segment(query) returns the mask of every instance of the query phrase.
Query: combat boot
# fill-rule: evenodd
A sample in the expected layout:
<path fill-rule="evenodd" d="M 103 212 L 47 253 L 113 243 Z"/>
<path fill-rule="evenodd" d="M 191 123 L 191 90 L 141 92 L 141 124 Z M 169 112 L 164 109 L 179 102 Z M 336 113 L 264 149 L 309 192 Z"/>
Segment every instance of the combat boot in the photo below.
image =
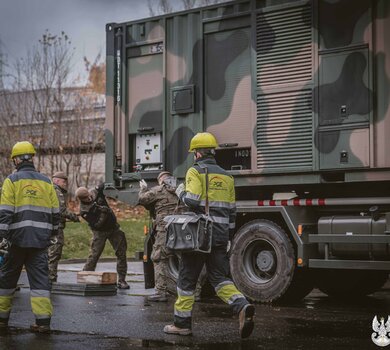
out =
<path fill-rule="evenodd" d="M 166 325 L 163 330 L 165 333 L 170 334 L 187 336 L 192 334 L 192 330 L 189 328 L 181 328 L 177 327 L 174 325 Z"/>
<path fill-rule="evenodd" d="M 168 300 L 166 293 L 158 292 L 154 294 L 147 297 L 147 300 L 150 302 L 167 302 Z"/>
<path fill-rule="evenodd" d="M 30 326 L 30 330 L 33 332 L 38 333 L 47 334 L 51 332 L 50 325 L 43 325 L 33 324 L 31 325 Z"/>
<path fill-rule="evenodd" d="M 119 280 L 117 286 L 118 289 L 130 289 L 130 287 L 128 283 L 124 280 Z"/>
<path fill-rule="evenodd" d="M 246 304 L 242 309 L 239 314 L 239 330 L 241 338 L 245 338 L 249 337 L 253 330 L 254 326 L 253 318 L 255 313 L 255 309 L 254 305 L 250 304 Z"/>

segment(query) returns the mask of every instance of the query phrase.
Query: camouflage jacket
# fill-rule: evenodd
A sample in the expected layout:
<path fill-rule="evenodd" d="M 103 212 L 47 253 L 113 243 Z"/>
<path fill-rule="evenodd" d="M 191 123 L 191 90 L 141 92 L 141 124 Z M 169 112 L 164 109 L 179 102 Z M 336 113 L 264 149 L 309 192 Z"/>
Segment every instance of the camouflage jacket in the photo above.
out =
<path fill-rule="evenodd" d="M 64 229 L 66 225 L 66 221 L 67 219 L 71 221 L 75 222 L 79 221 L 78 216 L 74 213 L 68 210 L 67 207 L 67 191 L 58 186 L 58 185 L 54 184 L 54 186 L 57 196 L 59 202 L 60 214 L 60 220 L 59 229 Z"/>
<path fill-rule="evenodd" d="M 177 214 L 183 212 L 184 206 L 178 202 L 179 200 L 175 193 L 175 188 L 168 185 L 164 183 L 165 184 L 160 185 L 150 188 L 142 188 L 139 193 L 139 204 L 144 206 L 148 210 L 151 212 L 151 216 L 153 216 L 154 222 L 154 227 L 158 230 L 164 230 L 166 223 L 162 220 L 168 215 Z"/>
<path fill-rule="evenodd" d="M 93 197 L 93 201 L 90 203 L 80 203 L 80 214 L 83 219 L 87 221 L 91 229 L 97 231 L 110 231 L 119 227 L 117 222 L 116 217 L 112 209 L 108 205 L 104 197 L 100 198 L 99 192 L 96 190 L 89 190 Z"/>

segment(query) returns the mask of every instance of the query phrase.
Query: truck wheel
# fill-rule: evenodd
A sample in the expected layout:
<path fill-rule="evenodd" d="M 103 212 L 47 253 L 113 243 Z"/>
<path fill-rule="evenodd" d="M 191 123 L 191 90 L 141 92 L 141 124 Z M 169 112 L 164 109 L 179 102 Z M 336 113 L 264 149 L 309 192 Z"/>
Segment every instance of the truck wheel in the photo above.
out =
<path fill-rule="evenodd" d="M 177 295 L 177 285 L 179 266 L 179 260 L 178 256 L 174 255 L 169 257 L 167 272 L 167 290 L 170 294 L 175 295 Z"/>
<path fill-rule="evenodd" d="M 232 252 L 230 260 L 230 264 L 232 277 L 238 289 L 247 297 L 256 302 L 292 301 L 301 299 L 309 293 L 313 288 L 313 283 L 308 270 L 300 269 L 296 268 L 295 261 L 296 261 L 294 249 L 290 240 L 285 231 L 279 225 L 267 220 L 254 220 L 244 225 L 236 234 L 232 246 Z"/>
<path fill-rule="evenodd" d="M 373 293 L 380 289 L 385 284 L 389 277 L 389 273 L 384 271 L 351 270 L 340 270 L 336 269 L 330 270 L 318 270 L 315 274 L 317 287 L 324 293 L 332 297 L 345 298 L 359 298 Z"/>

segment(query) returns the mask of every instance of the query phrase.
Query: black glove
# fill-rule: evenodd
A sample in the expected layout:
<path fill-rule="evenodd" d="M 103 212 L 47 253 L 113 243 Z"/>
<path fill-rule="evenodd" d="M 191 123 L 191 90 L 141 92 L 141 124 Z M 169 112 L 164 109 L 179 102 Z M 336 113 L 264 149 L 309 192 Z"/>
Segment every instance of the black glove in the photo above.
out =
<path fill-rule="evenodd" d="M 2 238 L 2 240 L 0 237 L 0 249 L 4 251 L 8 251 L 10 247 L 10 243 L 6 238 Z"/>
<path fill-rule="evenodd" d="M 104 183 L 100 183 L 102 184 L 96 186 L 95 188 L 99 193 L 103 193 L 104 187 Z"/>

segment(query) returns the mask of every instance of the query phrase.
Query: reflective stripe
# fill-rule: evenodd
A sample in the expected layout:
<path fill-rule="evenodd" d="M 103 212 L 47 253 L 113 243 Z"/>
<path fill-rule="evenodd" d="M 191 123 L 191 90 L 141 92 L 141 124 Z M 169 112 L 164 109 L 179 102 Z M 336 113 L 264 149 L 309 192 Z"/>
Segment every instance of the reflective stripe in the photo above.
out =
<path fill-rule="evenodd" d="M 52 315 L 53 309 L 50 298 L 44 297 L 31 297 L 31 304 L 32 310 L 36 318 L 48 318 Z"/>
<path fill-rule="evenodd" d="M 245 299 L 244 295 L 240 294 L 236 294 L 232 296 L 231 296 L 227 302 L 230 305 L 234 303 L 237 299 Z"/>
<path fill-rule="evenodd" d="M 51 319 L 51 315 L 44 315 L 34 314 L 35 318 L 38 319 L 42 320 L 45 319 L 49 319 L 49 320 Z"/>
<path fill-rule="evenodd" d="M 230 284 L 225 284 L 221 286 L 221 284 L 220 284 L 215 288 L 217 292 L 218 297 L 226 303 L 231 304 L 236 300 L 242 297 L 243 298 L 244 296 L 240 293 L 232 282 L 228 283 Z M 218 286 L 220 288 L 217 290 Z M 222 282 L 225 283 L 227 282 Z"/>
<path fill-rule="evenodd" d="M 176 316 L 185 317 L 191 317 L 193 305 L 195 300 L 194 294 L 186 296 L 181 295 L 179 294 L 174 306 L 174 312 Z"/>
<path fill-rule="evenodd" d="M 9 227 L 9 229 L 16 229 L 26 227 L 33 227 L 37 228 L 48 229 L 53 230 L 53 225 L 48 223 L 43 222 L 39 222 L 30 220 L 25 220 L 20 222 L 11 224 Z"/>
<path fill-rule="evenodd" d="M 229 223 L 229 229 L 234 229 L 235 227 L 235 223 Z"/>
<path fill-rule="evenodd" d="M 44 297 L 49 298 L 50 296 L 50 291 L 48 290 L 31 290 L 31 294 L 30 292 L 31 297 Z"/>
<path fill-rule="evenodd" d="M 14 206 L 8 205 L 0 205 L 0 210 L 5 210 L 9 211 L 14 212 L 15 208 Z"/>
<path fill-rule="evenodd" d="M 200 198 L 200 195 L 197 195 L 190 192 L 186 192 L 185 197 L 189 199 L 197 200 L 197 202 Z"/>
<path fill-rule="evenodd" d="M 224 217 L 210 216 L 210 218 L 212 221 L 216 223 L 225 224 L 229 225 L 229 218 Z"/>
<path fill-rule="evenodd" d="M 58 207 L 52 207 L 54 208 L 50 208 L 52 209 L 52 213 L 60 213 L 60 208 Z"/>
<path fill-rule="evenodd" d="M 177 292 L 179 296 L 193 296 L 195 292 L 193 291 L 187 291 L 181 290 L 178 286 L 177 288 Z"/>
<path fill-rule="evenodd" d="M 22 205 L 24 206 L 16 207 L 15 208 L 15 213 L 17 213 L 28 210 L 31 211 L 48 213 L 50 214 L 52 213 L 54 208 L 53 209 L 51 208 L 39 206 L 29 205 Z"/>
<path fill-rule="evenodd" d="M 11 309 L 13 296 L 0 296 L 0 313 L 4 315 L 3 319 L 4 318 L 7 318 L 9 314 Z"/>
<path fill-rule="evenodd" d="M 233 284 L 233 282 L 229 280 L 225 281 L 224 281 L 218 284 L 215 288 L 216 293 L 218 293 L 219 290 L 225 286 Z"/>
<path fill-rule="evenodd" d="M 0 289 L 0 296 L 12 296 L 14 294 L 15 290 L 15 288 L 11 289 Z"/>
<path fill-rule="evenodd" d="M 7 224 L 0 224 L 0 230 L 8 230 L 9 229 L 9 225 Z"/>
<path fill-rule="evenodd" d="M 192 316 L 192 310 L 190 311 L 179 311 L 175 309 L 174 311 L 174 315 L 177 316 L 184 318 L 188 318 Z"/>
<path fill-rule="evenodd" d="M 224 202 L 220 201 L 209 201 L 209 205 L 210 207 L 221 208 L 226 208 L 231 209 L 236 207 L 235 203 Z M 201 206 L 205 206 L 206 201 L 204 200 L 203 199 L 200 203 Z"/>

